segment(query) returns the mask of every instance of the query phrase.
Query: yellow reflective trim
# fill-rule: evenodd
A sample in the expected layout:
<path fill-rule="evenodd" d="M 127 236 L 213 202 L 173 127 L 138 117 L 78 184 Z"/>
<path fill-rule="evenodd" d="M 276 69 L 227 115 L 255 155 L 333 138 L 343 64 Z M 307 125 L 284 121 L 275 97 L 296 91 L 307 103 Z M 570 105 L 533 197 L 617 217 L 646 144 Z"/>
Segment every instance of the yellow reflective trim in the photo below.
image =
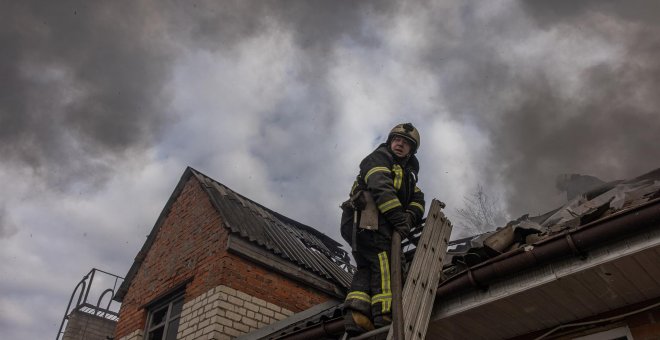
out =
<path fill-rule="evenodd" d="M 372 300 L 372 305 L 374 305 L 378 303 L 381 303 L 381 309 L 383 313 L 389 313 L 391 310 L 392 299 L 392 295 L 390 294 L 377 294 Z"/>
<path fill-rule="evenodd" d="M 391 301 L 392 297 L 392 294 L 378 294 L 374 296 L 372 300 L 372 304 L 385 301 Z"/>
<path fill-rule="evenodd" d="M 415 193 L 420 192 L 421 192 L 421 188 L 420 190 L 417 186 L 415 186 L 414 191 Z"/>
<path fill-rule="evenodd" d="M 382 213 L 384 213 L 396 207 L 401 206 L 401 204 L 398 198 L 395 198 L 393 199 L 383 203 L 378 206 L 378 210 Z"/>
<path fill-rule="evenodd" d="M 425 208 L 424 210 L 424 205 L 423 207 L 420 203 L 414 202 L 412 202 L 408 205 L 416 207 L 421 210 L 421 211 L 423 215 Z"/>
<path fill-rule="evenodd" d="M 354 299 L 364 301 L 368 303 L 371 303 L 371 299 L 369 295 L 366 293 L 359 291 L 354 291 L 347 294 L 347 295 L 345 300 Z"/>
<path fill-rule="evenodd" d="M 356 180 L 355 180 L 351 189 L 350 194 L 353 195 L 355 190 L 358 185 L 358 181 Z"/>
<path fill-rule="evenodd" d="M 389 263 L 387 252 L 382 252 L 378 254 L 380 267 L 381 281 L 381 288 L 382 294 L 377 294 L 374 298 L 378 296 L 382 303 L 381 309 L 383 313 L 388 313 L 391 309 L 391 283 Z"/>
<path fill-rule="evenodd" d="M 388 168 L 384 167 L 375 167 L 371 169 L 370 169 L 365 176 L 365 182 L 367 182 L 369 177 L 373 174 L 377 172 L 390 172 L 390 170 Z"/>
<path fill-rule="evenodd" d="M 393 184 L 396 190 L 399 190 L 402 184 L 403 178 L 403 170 L 400 165 L 396 164 L 394 164 L 392 170 L 394 174 Z"/>
<path fill-rule="evenodd" d="M 381 300 L 387 299 L 392 297 L 392 294 L 390 293 L 386 294 L 378 294 L 373 297 L 372 301 Z"/>

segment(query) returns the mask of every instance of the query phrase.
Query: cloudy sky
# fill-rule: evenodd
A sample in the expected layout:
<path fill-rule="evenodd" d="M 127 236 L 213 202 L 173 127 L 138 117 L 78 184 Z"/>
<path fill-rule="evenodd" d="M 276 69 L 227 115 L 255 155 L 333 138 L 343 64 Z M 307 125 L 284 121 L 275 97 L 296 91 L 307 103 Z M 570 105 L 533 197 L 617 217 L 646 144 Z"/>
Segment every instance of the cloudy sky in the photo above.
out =
<path fill-rule="evenodd" d="M 345 199 L 361 158 L 383 141 L 392 125 L 409 121 L 418 126 L 422 136 L 420 186 L 428 197 L 446 201 L 449 217 L 462 205 L 463 198 L 480 183 L 509 218 L 545 212 L 560 203 L 563 197 L 554 184 L 558 173 L 590 174 L 606 180 L 632 177 L 660 166 L 657 136 L 660 130 L 660 3 L 653 1 L 429 1 L 234 1 L 2 1 L 0 5 L 0 194 L 0 331 L 4 340 L 54 338 L 73 288 L 92 267 L 124 276 L 186 166 L 191 166 L 263 205 L 312 226 L 338 240 L 339 203 Z"/>

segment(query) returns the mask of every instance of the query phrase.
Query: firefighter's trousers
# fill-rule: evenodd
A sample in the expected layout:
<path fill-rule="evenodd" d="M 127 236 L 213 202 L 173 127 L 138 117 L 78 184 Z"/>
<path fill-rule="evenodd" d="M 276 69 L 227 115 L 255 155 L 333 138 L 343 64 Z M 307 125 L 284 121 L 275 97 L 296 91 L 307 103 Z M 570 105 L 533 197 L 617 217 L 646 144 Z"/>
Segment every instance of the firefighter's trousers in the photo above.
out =
<path fill-rule="evenodd" d="M 352 252 L 357 266 L 357 270 L 353 278 L 349 292 L 346 298 L 345 305 L 347 309 L 352 309 L 371 316 L 376 326 L 387 324 L 386 320 L 390 318 L 392 301 L 390 265 L 391 239 L 377 231 L 361 229 L 357 232 L 357 249 Z M 348 225 L 352 230 L 352 224 L 350 220 L 342 218 L 342 236 L 352 245 L 351 233 L 346 232 Z"/>

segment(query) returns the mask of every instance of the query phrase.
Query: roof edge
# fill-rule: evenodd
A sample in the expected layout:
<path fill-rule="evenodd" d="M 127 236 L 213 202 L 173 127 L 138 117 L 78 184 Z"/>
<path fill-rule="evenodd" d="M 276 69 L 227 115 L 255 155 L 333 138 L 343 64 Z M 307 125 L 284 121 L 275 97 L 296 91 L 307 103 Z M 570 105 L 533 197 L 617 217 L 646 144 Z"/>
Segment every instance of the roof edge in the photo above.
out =
<path fill-rule="evenodd" d="M 461 292 L 471 288 L 482 288 L 493 280 L 519 271 L 541 263 L 545 263 L 570 254 L 579 256 L 589 248 L 606 240 L 613 240 L 622 236 L 635 233 L 660 224 L 660 197 L 640 205 L 592 222 L 576 229 L 561 233 L 532 245 L 531 249 L 521 248 L 509 253 L 505 253 L 490 260 L 477 264 L 439 284 L 436 294 L 438 298 Z"/>
<path fill-rule="evenodd" d="M 253 243 L 242 238 L 230 235 L 226 247 L 227 251 L 234 254 L 242 257 L 252 262 L 266 267 L 273 271 L 293 280 L 315 289 L 337 299 L 343 299 L 346 293 L 344 288 L 335 283 L 312 272 L 301 268 L 288 261 L 276 256 L 271 256 L 271 252 L 255 245 Z"/>

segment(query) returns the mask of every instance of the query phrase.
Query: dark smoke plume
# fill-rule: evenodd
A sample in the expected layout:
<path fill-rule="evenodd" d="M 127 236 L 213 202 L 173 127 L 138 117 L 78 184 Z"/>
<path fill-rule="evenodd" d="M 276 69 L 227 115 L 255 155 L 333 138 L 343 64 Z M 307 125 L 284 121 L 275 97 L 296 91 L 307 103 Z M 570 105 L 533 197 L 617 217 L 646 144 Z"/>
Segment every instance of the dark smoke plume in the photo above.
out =
<path fill-rule="evenodd" d="M 60 1 L 54 2 L 23 1 L 19 2 L 3 2 L 0 17 L 3 28 L 0 32 L 0 77 L 4 86 L 0 96 L 0 156 L 5 164 L 11 163 L 20 168 L 26 168 L 46 179 L 48 183 L 63 187 L 70 183 L 102 180 L 129 152 L 142 150 L 157 137 L 167 105 L 164 86 L 169 76 L 168 65 L 171 59 L 160 36 L 157 19 L 142 3 L 127 2 L 123 4 L 112 2 Z"/>
<path fill-rule="evenodd" d="M 487 134 L 493 146 L 482 170 L 485 186 L 501 184 L 506 188 L 505 200 L 512 218 L 527 213 L 542 213 L 555 207 L 559 193 L 555 187 L 556 176 L 563 173 L 582 173 L 608 180 L 631 178 L 660 166 L 660 149 L 656 146 L 657 135 L 660 130 L 660 95 L 660 33 L 658 5 L 641 6 L 629 8 L 629 2 L 602 1 L 572 2 L 520 1 L 522 12 L 515 11 L 486 21 L 475 14 L 477 7 L 469 2 L 458 6 L 454 15 L 460 17 L 462 25 L 459 30 L 451 29 L 451 21 L 436 20 L 432 32 L 448 32 L 444 39 L 431 40 L 426 58 L 431 68 L 442 72 L 442 95 L 455 119 L 476 125 Z M 584 31 L 625 49 L 624 57 L 581 69 L 578 75 L 583 84 L 579 91 L 568 96 L 562 92 L 570 80 L 557 80 L 555 66 L 540 60 L 514 60 L 500 50 L 500 44 L 553 29 L 560 30 L 559 39 L 570 38 L 574 33 Z M 623 46 L 614 33 L 628 37 Z M 583 25 L 595 22 L 600 25 L 586 29 Z M 522 14 L 530 14 L 532 27 Z"/>
<path fill-rule="evenodd" d="M 347 37 L 363 45 L 379 43 L 363 26 L 363 18 L 369 15 L 387 15 L 390 2 L 300 1 L 286 3 L 251 1 L 130 2 L 42 1 L 22 1 L 18 2 L 3 2 L 0 12 L 3 28 L 0 32 L 0 74 L 5 90 L 0 93 L 0 155 L 4 163 L 27 169 L 61 188 L 79 182 L 101 183 L 122 162 L 154 143 L 165 126 L 170 96 L 166 87 L 177 57 L 189 49 L 203 49 L 231 54 L 234 46 L 247 38 L 273 29 L 292 32 L 296 42 L 305 52 L 300 61 L 302 81 L 307 81 L 323 120 L 331 120 L 334 110 L 324 79 L 332 59 L 334 44 L 340 39 Z"/>
<path fill-rule="evenodd" d="M 567 2 L 521 1 L 523 7 L 544 30 L 559 24 L 568 36 L 572 30 L 581 30 L 583 22 L 591 22 L 588 16 L 599 15 L 598 20 L 613 22 L 626 30 L 625 54 L 623 58 L 614 62 L 600 64 L 584 69 L 579 75 L 585 84 L 580 91 L 567 98 L 559 94 L 562 85 L 547 81 L 547 76 L 552 70 L 538 69 L 533 76 L 505 83 L 522 93 L 513 107 L 498 113 L 489 121 L 487 128 L 492 135 L 496 153 L 492 155 L 492 161 L 500 164 L 501 177 L 509 187 L 508 203 L 514 214 L 529 212 L 539 213 L 550 209 L 545 198 L 553 195 L 553 179 L 561 172 L 580 172 L 608 180 L 631 178 L 660 166 L 660 150 L 657 146 L 657 137 L 660 127 L 660 59 L 656 57 L 660 54 L 660 7 L 656 2 L 638 1 L 628 2 L 606 1 Z M 598 33 L 608 37 L 611 25 L 603 24 Z"/>

